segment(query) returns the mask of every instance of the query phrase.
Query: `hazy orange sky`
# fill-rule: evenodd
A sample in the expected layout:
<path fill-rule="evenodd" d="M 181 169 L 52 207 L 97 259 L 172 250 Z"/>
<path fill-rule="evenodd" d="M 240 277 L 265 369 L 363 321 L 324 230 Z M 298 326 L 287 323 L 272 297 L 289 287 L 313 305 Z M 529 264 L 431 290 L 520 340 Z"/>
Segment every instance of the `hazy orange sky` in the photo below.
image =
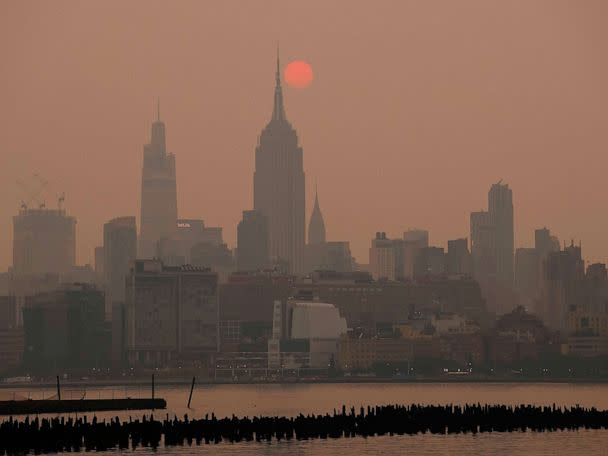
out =
<path fill-rule="evenodd" d="M 12 263 L 12 219 L 24 195 L 14 181 L 38 173 L 53 184 L 46 205 L 54 205 L 54 194 L 65 191 L 67 211 L 77 217 L 77 262 L 93 262 L 93 247 L 101 244 L 103 223 L 114 216 L 138 215 L 143 144 L 148 141 L 155 96 L 161 97 L 161 115 L 167 126 L 168 149 L 176 155 L 179 216 L 204 219 L 208 225 L 224 227 L 224 239 L 233 247 L 242 210 L 251 208 L 255 141 L 271 114 L 276 40 L 280 40 L 282 60 L 303 59 L 312 64 L 316 78 L 308 90 L 285 89 L 287 115 L 297 129 L 304 152 L 309 216 L 316 179 L 329 240 L 349 240 L 357 260 L 366 262 L 370 239 L 378 229 L 396 237 L 409 227 L 429 228 L 432 244 L 443 246 L 447 239 L 469 236 L 469 212 L 485 208 L 489 186 L 501 178 L 514 188 L 516 246 L 531 246 L 534 228 L 547 226 L 562 239 L 582 239 L 584 256 L 590 261 L 608 260 L 608 205 L 606 201 L 606 171 L 608 163 L 608 1 L 566 1 L 326 1 L 39 1 L 5 0 L 0 3 L 0 207 L 0 270 Z"/>

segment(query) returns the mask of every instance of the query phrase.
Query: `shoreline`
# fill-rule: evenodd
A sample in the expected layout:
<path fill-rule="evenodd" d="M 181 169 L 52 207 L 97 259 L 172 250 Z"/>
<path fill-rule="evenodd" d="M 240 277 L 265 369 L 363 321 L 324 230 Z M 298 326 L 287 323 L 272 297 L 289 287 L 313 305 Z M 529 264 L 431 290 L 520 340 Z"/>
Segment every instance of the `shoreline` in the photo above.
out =
<path fill-rule="evenodd" d="M 594 384 L 599 385 L 608 384 L 608 379 L 588 378 L 527 378 L 523 379 L 504 377 L 506 378 L 417 378 L 409 379 L 405 378 L 363 377 L 350 378 L 320 379 L 297 379 L 278 381 L 229 381 L 202 379 L 197 379 L 196 384 L 200 386 L 227 385 L 242 385 L 246 386 L 255 385 L 282 385 L 345 384 L 587 384 Z M 96 380 L 76 380 L 72 381 L 66 380 L 61 383 L 61 388 L 94 388 L 117 387 L 125 388 L 132 387 L 149 387 L 151 383 L 149 378 L 140 378 L 128 381 L 120 379 Z M 28 382 L 0 383 L 0 389 L 56 388 L 56 381 L 48 381 L 39 382 Z M 155 379 L 155 386 L 176 387 L 190 387 L 192 380 L 184 379 Z"/>

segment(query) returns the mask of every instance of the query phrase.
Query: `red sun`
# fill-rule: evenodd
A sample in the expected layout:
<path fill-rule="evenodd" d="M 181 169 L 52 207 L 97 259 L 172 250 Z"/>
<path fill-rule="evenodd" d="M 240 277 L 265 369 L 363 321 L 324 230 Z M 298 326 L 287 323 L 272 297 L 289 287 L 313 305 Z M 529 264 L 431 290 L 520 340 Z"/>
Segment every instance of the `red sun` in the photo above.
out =
<path fill-rule="evenodd" d="M 284 76 L 287 83 L 290 87 L 302 89 L 308 87 L 312 83 L 313 77 L 313 72 L 311 66 L 306 61 L 297 60 L 289 63 L 284 71 Z"/>

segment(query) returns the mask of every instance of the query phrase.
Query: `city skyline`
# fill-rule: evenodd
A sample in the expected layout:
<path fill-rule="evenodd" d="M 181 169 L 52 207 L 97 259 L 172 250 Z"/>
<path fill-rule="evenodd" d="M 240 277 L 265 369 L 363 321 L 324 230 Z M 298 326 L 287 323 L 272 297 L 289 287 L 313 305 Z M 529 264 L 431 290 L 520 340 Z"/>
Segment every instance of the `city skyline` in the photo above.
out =
<path fill-rule="evenodd" d="M 468 214 L 484 208 L 486 188 L 503 178 L 514 191 L 515 221 L 515 247 L 532 246 L 534 229 L 546 226 L 561 239 L 583 240 L 583 255 L 589 262 L 605 261 L 608 251 L 602 236 L 608 223 L 596 182 L 600 182 L 605 141 L 600 134 L 602 120 L 593 110 L 604 105 L 607 94 L 599 82 L 605 69 L 598 41 L 591 50 L 572 28 L 560 36 L 551 34 L 556 23 L 533 16 L 523 20 L 523 36 L 549 49 L 546 61 L 524 79 L 523 63 L 529 63 L 533 53 L 521 48 L 484 68 L 481 82 L 497 78 L 504 64 L 517 64 L 510 79 L 499 79 L 497 93 L 482 92 L 485 98 L 468 99 L 477 77 L 440 52 L 442 64 L 432 65 L 419 53 L 404 67 L 405 84 L 386 73 L 386 66 L 367 65 L 344 79 L 344 58 L 354 57 L 355 44 L 328 40 L 328 53 L 312 50 L 296 32 L 293 36 L 272 27 L 253 40 L 251 58 L 238 49 L 244 38 L 229 44 L 230 51 L 205 57 L 205 67 L 197 67 L 180 89 L 172 72 L 157 77 L 149 66 L 148 82 L 137 72 L 135 95 L 125 98 L 129 77 L 113 87 L 120 72 L 102 73 L 92 86 L 60 78 L 59 69 L 48 68 L 49 78 L 32 80 L 22 76 L 35 73 L 44 55 L 81 57 L 81 48 L 63 48 L 61 37 L 42 44 L 42 32 L 23 45 L 32 53 L 8 56 L 16 71 L 2 74 L 8 104 L 17 111 L 1 110 L 0 117 L 8 133 L 0 146 L 12 155 L 1 176 L 9 189 L 0 199 L 6 223 L 0 246 L 0 265 L 5 271 L 12 261 L 10 218 L 16 214 L 22 197 L 13 180 L 37 172 L 54 184 L 54 193 L 65 192 L 68 214 L 77 218 L 77 264 L 93 263 L 93 248 L 101 243 L 103 223 L 116 216 L 139 214 L 138 189 L 142 143 L 147 142 L 155 95 L 163 98 L 163 119 L 167 124 L 169 149 L 177 155 L 179 217 L 203 218 L 207 224 L 224 227 L 227 244 L 234 248 L 241 211 L 251 207 L 252 152 L 260 125 L 267 119 L 276 38 L 282 36 L 284 61 L 302 57 L 311 61 L 316 77 L 310 88 L 303 90 L 285 89 L 286 103 L 306 153 L 304 168 L 308 178 L 306 221 L 310 216 L 314 179 L 323 187 L 323 211 L 330 239 L 349 239 L 356 260 L 365 264 L 370 237 L 379 229 L 394 237 L 409 227 L 423 227 L 431 232 L 431 245 L 446 245 L 447 240 L 468 235 Z M 463 80 L 436 100 L 433 95 L 445 80 L 438 72 L 446 64 Z M 138 49 L 155 50 L 165 59 L 176 44 L 151 40 L 151 44 L 131 43 Z M 458 41 L 464 56 L 485 55 L 482 49 L 466 41 Z M 221 79 L 230 90 L 220 90 L 224 104 L 210 101 L 214 83 Z M 127 8 L 124 18 L 111 19 L 101 10 L 98 28 L 117 20 L 119 24 L 134 12 Z M 482 120 L 486 114 L 511 122 L 509 130 Z M 420 5 L 416 16 L 428 24 L 433 8 Z M 577 18 L 595 32 L 593 16 L 601 16 L 599 11 Z M 371 78 L 374 94 L 357 92 L 365 78 Z M 180 54 L 170 60 L 182 72 L 188 56 Z M 245 61 L 250 74 L 240 79 L 233 74 Z M 490 34 L 492 44 L 507 50 L 499 34 Z M 509 93 L 515 91 L 517 104 L 505 112 Z M 414 64 L 427 63 L 428 84 L 422 84 L 423 71 Z M 66 20 L 50 10 L 50 25 Z M 569 11 L 560 3 L 554 10 L 557 18 Z M 92 69 L 76 67 L 73 75 L 85 76 Z M 355 8 L 356 23 L 367 23 L 360 10 Z M 498 28 L 502 33 L 515 19 L 507 13 L 507 23 Z M 538 173 L 544 171 L 542 188 L 534 184 Z M 440 35 L 434 51 L 452 35 Z M 424 89 L 418 97 L 410 89 L 417 84 Z M 355 108 L 363 99 L 370 106 L 364 111 Z M 354 128 L 375 132 L 368 135 L 351 133 Z M 219 184 L 229 184 L 226 192 L 216 195 Z M 411 28 L 412 37 L 422 38 L 422 30 Z M 188 90 L 197 100 L 183 103 Z M 292 13 L 285 16 L 285 25 L 294 23 Z M 502 5 L 500 12 L 513 13 L 510 6 Z M 201 80 L 211 84 L 192 91 Z M 198 41 L 189 51 L 207 47 Z M 82 170 L 77 177 L 70 170 L 75 166 Z M 47 207 L 54 207 L 53 197 L 47 197 Z M 533 35 L 535 25 L 546 34 Z M 49 112 L 63 113 L 61 122 Z M 523 94 L 533 95 L 532 103 L 525 101 Z M 65 32 L 80 30 L 78 22 Z M 102 46 L 92 36 L 87 43 Z M 89 16 L 78 9 L 69 14 Z M 553 74 L 549 87 L 540 87 Z M 345 106 L 358 116 L 345 115 Z M 401 33 L 391 21 L 388 29 Z M 448 110 L 449 117 L 439 113 L 439 108 Z M 577 116 L 586 122 L 572 124 Z M 558 103 L 557 115 L 549 111 Z M 276 16 L 262 20 L 269 25 Z M 228 6 L 222 15 L 233 14 Z M 193 20 L 185 27 L 192 32 Z M 154 30 L 145 28 L 147 38 Z M 385 40 L 378 41 L 393 50 Z"/>

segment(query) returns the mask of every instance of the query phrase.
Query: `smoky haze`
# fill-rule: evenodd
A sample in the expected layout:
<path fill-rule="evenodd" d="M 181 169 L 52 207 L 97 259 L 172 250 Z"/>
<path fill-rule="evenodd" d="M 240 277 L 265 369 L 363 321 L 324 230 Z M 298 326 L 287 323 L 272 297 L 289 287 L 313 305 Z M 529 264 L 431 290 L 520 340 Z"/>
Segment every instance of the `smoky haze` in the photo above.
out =
<path fill-rule="evenodd" d="M 24 197 L 15 179 L 38 173 L 51 182 L 46 206 L 55 206 L 55 195 L 65 191 L 67 211 L 77 218 L 77 263 L 93 263 L 93 248 L 101 243 L 103 222 L 120 215 L 139 215 L 142 150 L 155 116 L 154 97 L 161 97 L 161 117 L 167 127 L 167 149 L 176 156 L 179 217 L 203 218 L 208 225 L 224 227 L 224 237 L 233 247 L 242 210 L 252 208 L 254 150 L 259 133 L 271 116 L 276 42 L 280 40 L 282 62 L 300 58 L 311 63 L 316 78 L 307 90 L 284 88 L 286 109 L 304 150 L 308 220 L 317 183 L 329 240 L 350 240 L 354 256 L 365 264 L 372 233 L 381 230 L 397 237 L 408 227 L 426 227 L 435 246 L 469 233 L 469 213 L 486 207 L 488 186 L 503 178 L 514 191 L 516 246 L 533 244 L 533 229 L 547 225 L 561 239 L 582 239 L 584 256 L 591 262 L 608 258 L 606 195 L 608 76 L 607 3 L 603 1 L 461 2 L 331 2 L 311 0 L 304 2 L 187 1 L 3 2 L 0 10 L 0 146 L 1 213 L 0 268 L 5 269 L 12 263 L 12 218 Z"/>

